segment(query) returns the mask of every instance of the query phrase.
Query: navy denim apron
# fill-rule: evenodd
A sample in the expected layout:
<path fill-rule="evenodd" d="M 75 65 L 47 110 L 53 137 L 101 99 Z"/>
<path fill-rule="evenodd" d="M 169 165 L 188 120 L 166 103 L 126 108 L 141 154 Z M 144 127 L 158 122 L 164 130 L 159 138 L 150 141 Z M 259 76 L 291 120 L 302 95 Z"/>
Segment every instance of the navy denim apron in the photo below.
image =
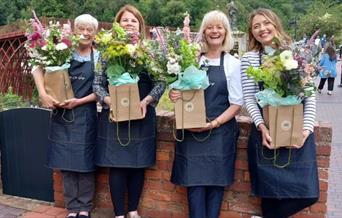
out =
<path fill-rule="evenodd" d="M 316 156 L 316 146 L 314 137 L 314 133 L 310 134 L 302 148 L 298 149 L 291 149 L 291 155 L 290 164 L 284 168 L 279 168 L 273 165 L 273 160 L 269 158 L 274 156 L 274 150 L 271 150 L 262 145 L 262 139 L 261 132 L 257 130 L 256 126 L 252 124 L 251 132 L 248 143 L 248 160 L 250 176 L 252 188 L 252 194 L 259 197 L 270 198 L 315 198 L 319 196 L 319 189 L 318 174 Z M 280 165 L 287 163 L 289 155 L 289 149 L 285 148 L 278 149 L 277 162 Z M 263 89 L 262 84 L 259 84 L 259 90 Z M 261 112 L 261 114 L 263 109 L 259 108 Z M 261 59 L 261 54 L 259 58 Z"/>
<path fill-rule="evenodd" d="M 99 123 L 97 143 L 95 155 L 95 161 L 96 165 L 104 167 L 144 168 L 154 165 L 156 160 L 156 115 L 155 108 L 149 105 L 148 104 L 146 115 L 144 119 L 130 121 L 130 134 L 131 142 L 126 146 L 122 146 L 117 139 L 117 123 L 113 122 L 109 122 L 109 109 L 103 109 L 99 116 Z M 153 82 L 149 74 L 145 72 L 139 74 L 139 78 L 138 85 L 140 97 L 141 100 L 149 94 L 153 87 Z M 119 136 L 123 144 L 129 140 L 128 133 L 128 121 L 119 122 Z"/>
<path fill-rule="evenodd" d="M 49 137 L 50 143 L 48 149 L 48 167 L 55 169 L 65 170 L 79 172 L 91 172 L 95 170 L 94 157 L 94 152 L 96 140 L 97 124 L 97 118 L 96 103 L 92 102 L 73 108 L 75 109 L 70 110 L 59 108 L 53 111 L 51 115 Z M 69 69 L 69 74 L 75 98 L 81 98 L 87 96 L 92 93 L 92 87 L 94 76 L 94 61 L 93 52 L 91 52 L 91 61 L 81 62 L 74 60 L 71 61 L 71 65 Z"/>
<path fill-rule="evenodd" d="M 174 184 L 185 186 L 223 186 L 230 185 L 234 179 L 234 166 L 236 155 L 236 145 L 238 133 L 238 127 L 235 118 L 225 123 L 218 128 L 213 129 L 209 138 L 203 142 L 199 142 L 193 138 L 193 134 L 198 138 L 203 138 L 207 136 L 209 131 L 198 133 L 193 133 L 185 130 L 185 136 L 184 141 L 176 143 L 175 157 L 173 165 L 171 180 Z M 227 82 L 223 64 L 224 60 L 224 53 L 222 53 L 220 59 L 220 66 L 209 66 L 207 72 L 209 79 L 211 85 L 204 92 L 205 97 L 206 115 L 211 121 L 224 112 L 230 105 L 228 98 L 229 95 L 227 87 Z"/>

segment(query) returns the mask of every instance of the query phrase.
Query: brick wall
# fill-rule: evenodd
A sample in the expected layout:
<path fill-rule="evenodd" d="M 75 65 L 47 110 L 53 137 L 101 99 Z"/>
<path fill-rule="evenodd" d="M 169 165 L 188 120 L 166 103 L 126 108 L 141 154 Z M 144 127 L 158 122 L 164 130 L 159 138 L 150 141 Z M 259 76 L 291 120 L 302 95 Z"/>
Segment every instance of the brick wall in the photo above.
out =
<path fill-rule="evenodd" d="M 171 126 L 173 121 L 169 113 L 158 117 L 158 136 L 157 159 L 157 165 L 146 170 L 145 183 L 145 188 L 141 199 L 139 211 L 144 217 L 155 218 L 159 217 L 168 218 L 184 218 L 188 217 L 186 193 L 186 189 L 182 187 L 173 185 L 170 181 L 171 170 L 174 153 L 174 147 L 175 143 L 173 139 Z M 239 120 L 241 131 L 239 139 L 236 164 L 235 183 L 229 187 L 226 187 L 221 212 L 221 218 L 247 218 L 254 214 L 260 214 L 260 199 L 249 196 L 250 190 L 249 177 L 247 159 L 247 143 L 251 122 L 249 118 L 241 116 Z M 332 131 L 331 124 L 320 122 L 315 126 L 315 132 L 317 147 L 317 156 L 319 169 L 320 187 L 320 197 L 319 202 L 309 208 L 294 216 L 294 218 L 324 218 L 327 208 L 326 204 L 327 198 L 329 158 L 330 159 Z M 111 199 L 109 194 L 107 169 L 99 169 L 97 176 L 97 189 L 95 199 L 95 203 L 96 207 L 105 208 L 111 207 Z M 63 207 L 63 199 L 61 177 L 59 172 L 55 170 L 54 175 L 55 205 Z"/>

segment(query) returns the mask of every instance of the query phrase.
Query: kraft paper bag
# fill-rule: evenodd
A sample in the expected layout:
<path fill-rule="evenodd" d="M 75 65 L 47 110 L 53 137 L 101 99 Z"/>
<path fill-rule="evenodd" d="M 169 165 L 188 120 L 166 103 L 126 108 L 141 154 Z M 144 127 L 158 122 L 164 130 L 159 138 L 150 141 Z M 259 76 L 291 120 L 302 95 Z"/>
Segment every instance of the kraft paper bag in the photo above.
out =
<path fill-rule="evenodd" d="M 143 117 L 142 112 L 140 106 L 140 101 L 138 85 L 136 84 L 126 84 L 128 85 L 113 86 L 109 84 L 109 91 L 111 100 L 110 115 L 110 120 L 117 122 L 142 119 Z"/>
<path fill-rule="evenodd" d="M 74 98 L 74 95 L 69 76 L 68 70 L 66 69 L 64 70 L 58 70 L 50 72 L 45 72 L 44 75 L 44 85 L 46 92 L 54 98 L 60 103 L 62 103 L 66 100 L 73 98 Z"/>
<path fill-rule="evenodd" d="M 302 143 L 303 137 L 302 133 L 303 123 L 303 104 L 297 104 L 299 105 L 281 106 L 267 106 L 263 108 L 263 113 L 266 126 L 268 126 L 272 140 L 272 143 L 275 148 L 284 147 L 290 147 L 294 144 L 298 145 Z"/>
<path fill-rule="evenodd" d="M 204 95 L 204 89 L 199 89 L 197 90 L 193 90 L 181 91 L 181 95 L 182 95 L 181 99 L 177 100 L 175 104 L 176 129 L 200 128 L 206 127 L 206 115 Z"/>

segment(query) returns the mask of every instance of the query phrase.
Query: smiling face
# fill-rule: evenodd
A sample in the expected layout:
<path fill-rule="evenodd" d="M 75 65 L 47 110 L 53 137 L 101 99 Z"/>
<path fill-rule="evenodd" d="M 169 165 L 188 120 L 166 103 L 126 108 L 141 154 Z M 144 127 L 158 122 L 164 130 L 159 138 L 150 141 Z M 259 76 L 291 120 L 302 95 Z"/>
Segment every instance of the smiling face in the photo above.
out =
<path fill-rule="evenodd" d="M 96 31 L 93 25 L 85 23 L 79 23 L 75 28 L 75 33 L 80 36 L 80 41 L 78 42 L 82 45 L 92 45 L 92 43 L 95 37 Z"/>
<path fill-rule="evenodd" d="M 258 14 L 256 15 L 255 15 L 252 21 L 251 31 L 255 39 L 263 45 L 271 45 L 272 43 L 273 38 L 277 35 L 277 31 L 276 28 L 272 22 L 268 20 L 265 16 Z"/>
<path fill-rule="evenodd" d="M 204 32 L 204 36 L 206 41 L 209 48 L 214 48 L 222 46 L 224 42 L 226 35 L 226 31 L 222 23 L 220 22 L 213 22 L 209 24 L 208 24 L 205 29 Z"/>
<path fill-rule="evenodd" d="M 119 21 L 120 26 L 121 26 L 128 32 L 140 32 L 140 27 L 139 29 L 140 24 L 138 19 L 134 16 L 134 14 L 128 11 L 125 11 L 122 15 Z"/>

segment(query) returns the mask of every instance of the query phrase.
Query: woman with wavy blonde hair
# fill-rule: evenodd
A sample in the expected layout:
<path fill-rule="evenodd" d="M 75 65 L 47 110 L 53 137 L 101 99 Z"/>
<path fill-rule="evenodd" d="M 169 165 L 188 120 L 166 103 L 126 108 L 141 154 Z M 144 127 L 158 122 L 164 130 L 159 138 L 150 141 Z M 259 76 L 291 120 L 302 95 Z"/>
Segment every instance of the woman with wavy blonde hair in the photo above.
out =
<path fill-rule="evenodd" d="M 199 34 L 199 38 L 202 45 L 202 52 L 199 62 L 202 67 L 207 69 L 207 74 L 211 85 L 204 91 L 205 101 L 206 115 L 210 121 L 206 128 L 190 129 L 185 130 L 185 137 L 183 142 L 177 142 L 171 180 L 173 183 L 187 188 L 189 207 L 189 218 L 219 218 L 225 186 L 231 185 L 234 180 L 234 171 L 237 140 L 239 129 L 235 117 L 239 112 L 243 103 L 240 72 L 240 61 L 228 53 L 233 43 L 228 19 L 224 13 L 217 10 L 207 12 L 203 18 Z M 170 93 L 170 98 L 173 102 L 180 98 L 180 92 L 173 89 Z M 211 131 L 210 137 L 204 141 L 198 141 L 193 137 L 202 138 L 207 135 Z"/>

